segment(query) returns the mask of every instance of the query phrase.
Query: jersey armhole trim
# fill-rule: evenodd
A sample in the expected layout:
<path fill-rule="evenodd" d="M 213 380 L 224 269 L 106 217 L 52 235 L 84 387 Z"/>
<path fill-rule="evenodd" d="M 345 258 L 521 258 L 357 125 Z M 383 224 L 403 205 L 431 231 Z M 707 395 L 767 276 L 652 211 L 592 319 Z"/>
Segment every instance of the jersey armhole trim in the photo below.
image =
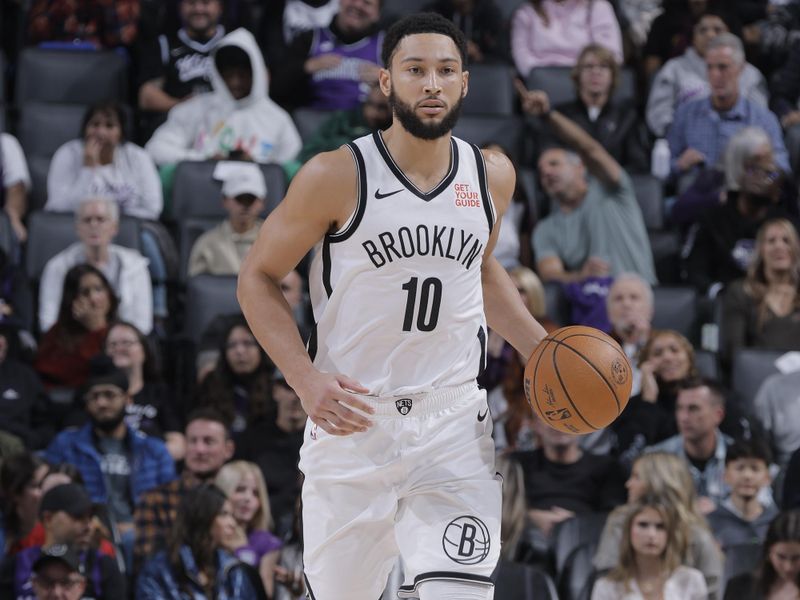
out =
<path fill-rule="evenodd" d="M 485 160 L 480 148 L 474 144 L 471 144 L 475 157 L 479 182 L 480 190 L 483 200 L 483 206 L 487 219 L 490 236 L 493 230 L 496 219 L 496 213 L 489 189 Z"/>
<path fill-rule="evenodd" d="M 356 166 L 357 176 L 357 204 L 355 210 L 348 220 L 340 230 L 326 236 L 331 243 L 341 242 L 346 240 L 354 233 L 361 221 L 366 210 L 367 194 L 366 167 L 363 155 L 357 145 L 352 142 L 344 145 L 351 153 Z"/>

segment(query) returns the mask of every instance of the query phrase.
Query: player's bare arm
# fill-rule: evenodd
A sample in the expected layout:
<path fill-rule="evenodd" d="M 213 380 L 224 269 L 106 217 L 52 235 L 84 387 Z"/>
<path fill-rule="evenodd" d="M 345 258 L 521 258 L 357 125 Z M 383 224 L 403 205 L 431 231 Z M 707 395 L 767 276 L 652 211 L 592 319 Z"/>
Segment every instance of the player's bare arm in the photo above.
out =
<path fill-rule="evenodd" d="M 318 155 L 303 167 L 293 181 L 284 200 L 269 216 L 262 227 L 257 240 L 245 259 L 239 276 L 237 294 L 243 312 L 255 336 L 301 399 L 304 408 L 310 419 L 329 434 L 343 435 L 365 430 L 371 422 L 347 406 L 369 413 L 373 410 L 350 392 L 365 393 L 369 391 L 345 374 L 320 373 L 313 365 L 280 288 L 280 282 L 327 232 L 340 228 L 355 208 L 357 193 L 356 172 L 352 157 L 346 148 L 335 151 Z"/>
<path fill-rule="evenodd" d="M 606 184 L 615 185 L 620 181 L 621 167 L 599 142 L 566 116 L 555 110 L 551 109 L 550 101 L 546 92 L 538 90 L 527 90 L 521 80 L 515 80 L 515 86 L 520 96 L 524 112 L 547 120 L 560 140 L 580 155 L 590 173 Z"/>
<path fill-rule="evenodd" d="M 499 153 L 491 151 L 484 151 L 490 192 L 497 214 L 497 220 L 485 252 L 482 267 L 482 281 L 485 310 L 488 326 L 503 337 L 524 357 L 529 357 L 541 339 L 545 338 L 546 332 L 525 307 L 511 278 L 492 254 L 500 230 L 501 220 L 511 201 L 515 186 L 516 179 L 514 169 L 508 158 Z"/>

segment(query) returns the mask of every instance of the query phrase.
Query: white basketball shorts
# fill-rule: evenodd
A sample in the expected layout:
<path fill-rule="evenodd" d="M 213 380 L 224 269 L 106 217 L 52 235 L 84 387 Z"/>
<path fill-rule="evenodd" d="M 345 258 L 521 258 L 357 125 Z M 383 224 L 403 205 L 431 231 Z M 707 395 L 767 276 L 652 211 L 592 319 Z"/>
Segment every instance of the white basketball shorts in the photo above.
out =
<path fill-rule="evenodd" d="M 485 392 L 472 383 L 427 394 L 385 398 L 360 396 L 377 410 L 371 417 L 373 425 L 368 431 L 343 437 L 330 435 L 309 420 L 300 457 L 300 469 L 305 475 L 303 490 L 304 567 L 311 600 L 375 600 L 380 597 L 398 553 L 405 563 L 405 580 L 399 596 L 415 599 L 418 586 L 426 580 L 451 580 L 491 586 L 490 577 L 500 554 L 501 481 L 494 469 L 494 445 L 491 435 L 492 427 Z"/>

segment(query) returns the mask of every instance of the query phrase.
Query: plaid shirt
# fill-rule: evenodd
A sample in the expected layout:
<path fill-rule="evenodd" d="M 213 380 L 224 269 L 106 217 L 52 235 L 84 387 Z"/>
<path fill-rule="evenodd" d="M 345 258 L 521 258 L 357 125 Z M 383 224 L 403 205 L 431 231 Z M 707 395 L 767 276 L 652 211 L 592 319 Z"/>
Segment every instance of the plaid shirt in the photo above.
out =
<path fill-rule="evenodd" d="M 134 572 L 138 572 L 146 560 L 150 558 L 159 551 L 165 548 L 168 536 L 172 528 L 180 502 L 186 493 L 201 482 L 189 471 L 184 471 L 180 478 L 152 489 L 143 495 L 134 512 L 135 532 L 136 536 L 134 550 Z"/>

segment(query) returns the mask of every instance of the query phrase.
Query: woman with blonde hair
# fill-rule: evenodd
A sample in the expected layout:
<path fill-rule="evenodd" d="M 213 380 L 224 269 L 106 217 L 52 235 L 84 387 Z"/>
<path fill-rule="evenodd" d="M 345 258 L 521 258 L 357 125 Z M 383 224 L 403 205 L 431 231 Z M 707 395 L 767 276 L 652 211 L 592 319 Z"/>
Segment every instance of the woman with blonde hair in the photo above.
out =
<path fill-rule="evenodd" d="M 623 535 L 617 564 L 608 574 L 597 581 L 592 592 L 591 600 L 707 600 L 708 591 L 702 574 L 696 569 L 682 565 L 682 558 L 686 551 L 687 525 L 681 521 L 674 506 L 661 497 L 646 497 L 635 504 L 629 512 L 623 526 Z"/>
<path fill-rule="evenodd" d="M 721 351 L 723 360 L 730 365 L 737 350 L 743 347 L 755 347 L 783 351 L 800 350 L 800 240 L 793 224 L 786 218 L 773 218 L 763 223 L 757 232 L 755 254 L 744 279 L 733 282 L 725 291 L 723 302 Z"/>
<path fill-rule="evenodd" d="M 690 341 L 675 330 L 653 330 L 639 353 L 638 364 L 641 375 L 641 391 L 631 397 L 625 411 L 611 426 L 617 437 L 617 449 L 622 463 L 628 467 L 644 449 L 677 433 L 675 421 L 675 404 L 681 382 L 689 378 L 698 376 L 695 360 L 695 351 Z"/>
<path fill-rule="evenodd" d="M 696 507 L 697 497 L 692 477 L 685 463 L 677 456 L 661 452 L 654 452 L 640 456 L 633 465 L 631 474 L 625 485 L 628 491 L 628 503 L 613 510 L 607 520 L 593 562 L 596 571 L 602 572 L 612 568 L 618 563 L 621 543 L 625 531 L 624 524 L 639 501 L 646 497 L 655 497 L 668 506 L 672 507 L 679 525 L 684 531 L 688 532 L 684 551 L 681 557 L 681 564 L 697 569 L 703 574 L 710 596 L 717 597 L 719 593 L 723 569 L 722 557 L 705 520 Z"/>
<path fill-rule="evenodd" d="M 532 414 L 523 389 L 523 374 L 526 361 L 509 344 L 490 329 L 487 346 L 488 361 L 486 369 L 479 381 L 489 392 L 489 406 L 496 424 L 495 435 L 496 447 L 500 449 L 517 450 L 531 449 L 533 441 L 532 431 L 530 426 Z M 543 285 L 536 273 L 527 267 L 517 266 L 508 272 L 517 289 L 524 304 L 530 313 L 535 317 L 548 333 L 556 330 L 559 326 L 547 316 L 546 298 Z"/>
<path fill-rule="evenodd" d="M 270 598 L 273 594 L 275 571 L 282 542 L 270 532 L 272 521 L 269 499 L 263 475 L 256 464 L 245 461 L 234 461 L 224 465 L 217 474 L 215 483 L 226 495 L 229 499 L 237 526 L 237 532 L 232 544 L 232 551 L 238 559 L 258 569 L 265 589 Z"/>

